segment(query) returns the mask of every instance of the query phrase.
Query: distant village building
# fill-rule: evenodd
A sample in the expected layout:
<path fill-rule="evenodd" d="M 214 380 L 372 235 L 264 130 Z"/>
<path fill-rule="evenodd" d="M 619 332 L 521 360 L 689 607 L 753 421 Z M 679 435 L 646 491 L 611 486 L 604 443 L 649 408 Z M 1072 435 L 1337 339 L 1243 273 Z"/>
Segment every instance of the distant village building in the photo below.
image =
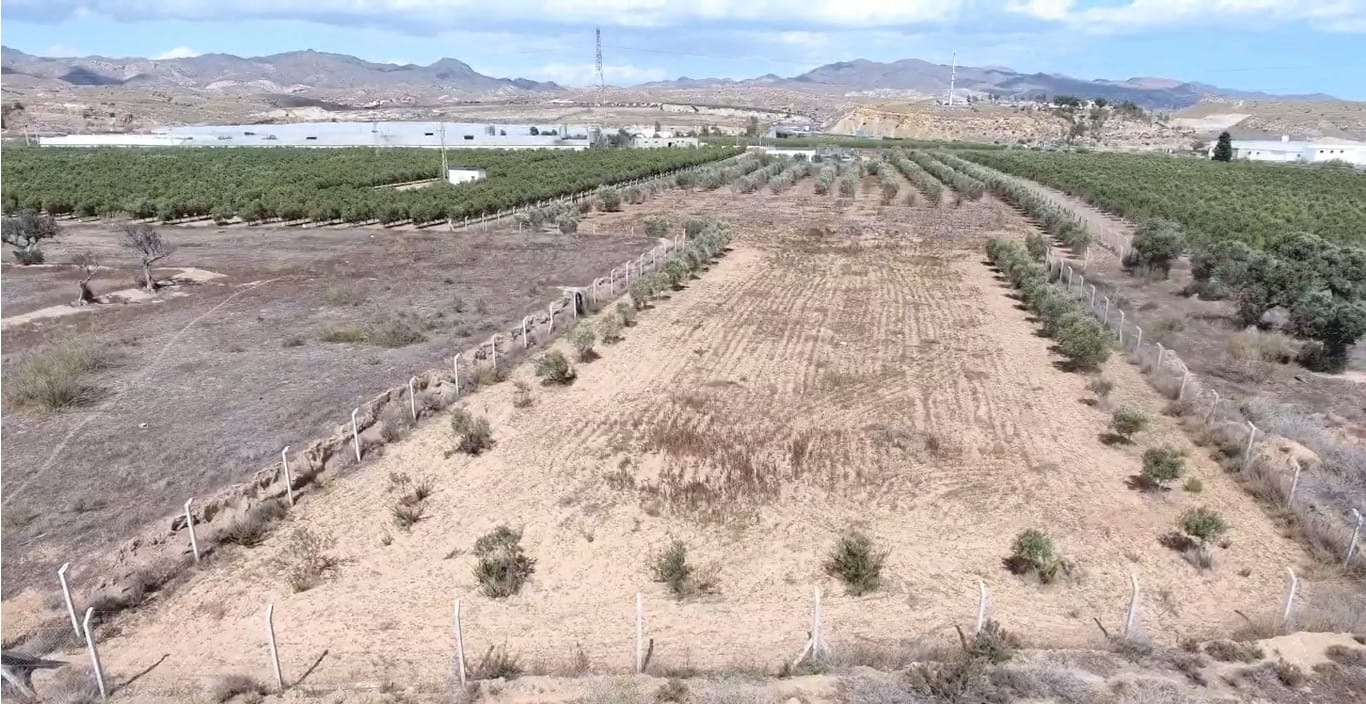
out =
<path fill-rule="evenodd" d="M 1279 140 L 1232 140 L 1233 159 L 1289 163 L 1319 163 L 1331 161 L 1341 161 L 1357 166 L 1366 166 L 1366 143 L 1341 140 L 1327 141 L 1292 141 L 1286 135 Z M 1206 151 L 1212 158 L 1215 145 L 1211 144 Z"/>
<path fill-rule="evenodd" d="M 634 148 L 650 149 L 655 148 L 699 148 L 699 141 L 697 137 L 653 136 L 638 135 L 631 139 L 630 146 Z"/>
<path fill-rule="evenodd" d="M 279 146 L 380 148 L 385 147 L 516 149 L 582 150 L 590 147 L 592 128 L 585 124 L 514 124 L 414 122 L 401 121 L 377 122 L 319 122 L 255 125 L 203 125 L 167 128 L 148 134 L 108 134 L 74 135 L 39 138 L 39 145 L 86 147 L 112 146 L 265 147 Z"/>

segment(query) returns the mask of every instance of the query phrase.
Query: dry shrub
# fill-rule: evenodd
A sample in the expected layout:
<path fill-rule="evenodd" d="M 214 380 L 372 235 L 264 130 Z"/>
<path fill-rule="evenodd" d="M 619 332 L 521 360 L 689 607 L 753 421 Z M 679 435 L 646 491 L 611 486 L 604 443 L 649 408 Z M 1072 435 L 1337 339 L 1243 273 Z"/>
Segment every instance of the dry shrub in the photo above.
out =
<path fill-rule="evenodd" d="M 1248 663 L 1260 661 L 1264 656 L 1264 652 L 1257 644 L 1248 642 L 1214 641 L 1205 645 L 1205 653 L 1215 660 L 1222 662 L 1241 662 Z"/>
<path fill-rule="evenodd" d="M 1177 332 L 1182 332 L 1185 328 L 1185 324 L 1183 319 L 1180 318 L 1168 317 L 1160 319 L 1150 326 L 1148 330 L 1149 336 L 1151 340 L 1169 346 L 1170 342 Z"/>
<path fill-rule="evenodd" d="M 477 680 L 500 679 L 511 680 L 521 675 L 524 671 L 519 656 L 505 645 L 501 647 L 490 646 L 472 672 L 473 678 Z"/>
<path fill-rule="evenodd" d="M 869 537 L 857 531 L 848 531 L 840 536 L 824 566 L 826 572 L 844 582 L 850 595 L 859 596 L 875 590 L 881 585 L 882 571 L 888 552 L 877 550 Z"/>
<path fill-rule="evenodd" d="M 523 381 L 519 380 L 515 382 L 515 389 L 513 397 L 513 404 L 516 409 L 528 408 L 534 405 L 535 401 L 530 385 Z"/>
<path fill-rule="evenodd" d="M 654 693 L 653 700 L 659 704 L 667 703 L 682 704 L 686 704 L 689 700 L 690 691 L 687 685 L 679 679 L 671 678 Z"/>
<path fill-rule="evenodd" d="M 318 339 L 323 342 L 342 343 L 360 343 L 366 341 L 366 335 L 365 331 L 358 327 L 353 325 L 343 325 L 339 326 L 322 328 L 318 334 Z"/>
<path fill-rule="evenodd" d="M 534 572 L 535 560 L 524 553 L 520 543 L 523 532 L 501 525 L 476 541 L 473 552 L 477 560 L 474 570 L 474 575 L 485 595 L 494 598 L 503 598 L 518 593 L 525 582 Z"/>
<path fill-rule="evenodd" d="M 620 316 L 613 314 L 606 317 L 601 321 L 599 332 L 600 339 L 605 344 L 615 344 L 623 339 L 621 333 L 623 325 Z"/>
<path fill-rule="evenodd" d="M 1250 328 L 1230 336 L 1224 352 L 1223 363 L 1219 370 L 1232 378 L 1249 381 L 1266 379 L 1277 365 L 1292 362 L 1299 352 L 1299 344 L 1283 333 Z"/>
<path fill-rule="evenodd" d="M 542 355 L 536 359 L 534 364 L 537 377 L 541 378 L 543 384 L 569 385 L 576 378 L 576 374 L 572 367 L 561 352 L 553 350 Z"/>
<path fill-rule="evenodd" d="M 1088 390 L 1092 392 L 1098 399 L 1107 399 L 1113 388 L 1113 382 L 1101 376 L 1095 376 L 1088 382 Z"/>
<path fill-rule="evenodd" d="M 407 410 L 396 407 L 389 407 L 380 416 L 380 435 L 386 443 L 395 443 L 403 438 L 412 425 L 411 413 Z"/>
<path fill-rule="evenodd" d="M 686 545 L 680 540 L 675 540 L 664 550 L 653 558 L 651 572 L 654 581 L 665 583 L 673 595 L 680 599 L 699 594 L 715 593 L 716 587 L 713 576 L 708 573 L 699 573 L 694 566 L 688 563 Z"/>
<path fill-rule="evenodd" d="M 335 285 L 327 288 L 323 293 L 323 299 L 326 304 L 333 306 L 357 306 L 364 302 L 367 296 L 366 290 L 362 287 L 351 285 Z"/>
<path fill-rule="evenodd" d="M 288 511 L 287 503 L 280 499 L 270 499 L 252 506 L 229 523 L 219 535 L 219 542 L 229 543 L 249 548 L 257 546 L 263 542 L 273 522 L 284 516 Z"/>
<path fill-rule="evenodd" d="M 1285 686 L 1293 689 L 1301 687 L 1307 682 L 1308 678 L 1301 668 L 1294 664 L 1281 659 L 1274 663 L 1268 663 L 1266 666 L 1271 668 L 1279 681 Z"/>
<path fill-rule="evenodd" d="M 1051 538 L 1045 532 L 1035 529 L 1027 529 L 1016 536 L 1012 543 L 1011 554 L 1005 561 L 1007 568 L 1013 573 L 1022 575 L 1031 573 L 1035 574 L 1041 583 L 1051 583 L 1071 572 L 1071 564 L 1058 553 Z"/>
<path fill-rule="evenodd" d="M 426 337 L 415 321 L 404 315 L 391 315 L 370 324 L 364 334 L 364 338 L 372 344 L 388 348 L 398 348 L 425 341 Z"/>
<path fill-rule="evenodd" d="M 86 668 L 64 667 L 57 671 L 53 679 L 44 686 L 42 701 L 51 704 L 104 704 L 93 671 Z"/>
<path fill-rule="evenodd" d="M 1353 647 L 1338 644 L 1327 647 L 1324 654 L 1330 661 L 1346 666 L 1366 668 L 1366 648 Z"/>
<path fill-rule="evenodd" d="M 575 350 L 581 362 L 591 361 L 597 357 L 594 348 L 596 340 L 596 335 L 590 324 L 586 321 L 582 321 L 574 326 L 568 333 L 568 340 Z"/>
<path fill-rule="evenodd" d="M 241 674 L 232 674 L 216 677 L 210 688 L 209 695 L 212 700 L 221 704 L 229 701 L 235 697 L 246 694 L 265 695 L 267 691 L 266 686 L 251 676 Z"/>
<path fill-rule="evenodd" d="M 338 565 L 338 559 L 327 553 L 336 542 L 331 536 L 312 532 L 306 527 L 299 527 L 294 529 L 286 540 L 283 550 L 273 560 L 275 569 L 285 576 L 286 580 L 295 593 L 306 591 L 316 586 Z"/>
<path fill-rule="evenodd" d="M 635 325 L 636 321 L 636 307 L 626 302 L 618 302 L 615 308 L 616 314 L 623 327 L 631 327 Z"/>
<path fill-rule="evenodd" d="M 490 425 L 485 418 L 474 415 L 462 408 L 454 408 L 451 414 L 451 428 L 456 440 L 456 448 L 463 453 L 473 455 L 478 455 L 493 445 Z"/>
<path fill-rule="evenodd" d="M 401 502 L 391 507 L 390 511 L 394 524 L 400 528 L 407 530 L 422 519 L 425 507 L 422 503 L 403 503 Z"/>
<path fill-rule="evenodd" d="M 106 368 L 111 362 L 111 355 L 101 348 L 71 345 L 49 347 L 35 351 L 8 365 L 3 380 L 3 399 L 8 408 L 29 408 L 52 411 L 89 404 L 98 399 L 99 389 L 85 381 L 87 374 Z"/>

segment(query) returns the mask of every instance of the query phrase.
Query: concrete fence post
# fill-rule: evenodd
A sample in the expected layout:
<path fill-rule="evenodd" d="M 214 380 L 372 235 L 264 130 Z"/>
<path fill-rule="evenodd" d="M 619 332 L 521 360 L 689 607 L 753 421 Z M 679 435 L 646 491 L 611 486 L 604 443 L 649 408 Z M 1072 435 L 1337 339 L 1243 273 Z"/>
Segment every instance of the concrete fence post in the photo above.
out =
<path fill-rule="evenodd" d="M 1105 308 L 1104 306 L 1103 322 L 1106 327 L 1108 327 L 1108 316 L 1110 308 L 1111 299 L 1108 296 L 1104 298 Z"/>
<path fill-rule="evenodd" d="M 467 673 L 463 642 L 463 636 L 461 620 L 461 599 L 456 599 L 454 603 L 453 628 L 456 648 L 456 669 L 462 690 L 466 687 Z"/>
<path fill-rule="evenodd" d="M 636 598 L 635 623 L 635 673 L 643 673 L 645 664 L 644 659 L 645 654 L 643 632 L 643 616 L 642 595 L 637 591 Z"/>
<path fill-rule="evenodd" d="M 1092 283 L 1091 288 L 1090 307 L 1093 312 L 1095 308 L 1097 292 L 1096 286 Z"/>
<path fill-rule="evenodd" d="M 1257 431 L 1256 427 L 1251 421 L 1247 421 L 1247 425 L 1249 430 L 1248 437 L 1244 453 L 1244 463 L 1250 462 L 1252 449 Z"/>
<path fill-rule="evenodd" d="M 460 381 L 459 362 L 461 357 L 460 353 L 456 353 L 453 358 L 453 362 L 454 384 L 457 396 L 459 395 L 461 390 Z"/>
<path fill-rule="evenodd" d="M 91 622 L 94 611 L 93 607 L 88 607 L 85 613 L 83 621 L 83 630 L 88 652 L 98 688 L 102 700 L 108 700 L 108 692 L 97 647 L 92 633 Z"/>
<path fill-rule="evenodd" d="M 1135 326 L 1137 334 L 1135 346 L 1136 353 L 1140 358 L 1141 362 L 1141 348 L 1143 333 L 1142 327 L 1137 325 Z"/>
<path fill-rule="evenodd" d="M 1362 535 L 1362 514 L 1360 510 L 1352 509 L 1352 516 L 1355 520 L 1356 524 L 1352 530 L 1352 539 L 1347 544 L 1347 556 L 1343 560 L 1343 566 L 1345 567 L 1352 562 L 1352 555 L 1356 554 L 1356 540 Z M 70 605 L 70 599 L 66 602 Z"/>
<path fill-rule="evenodd" d="M 1182 402 L 1184 399 L 1184 393 L 1189 381 L 1191 374 L 1187 369 L 1183 374 L 1181 383 L 1178 391 L 1177 400 Z"/>
<path fill-rule="evenodd" d="M 988 591 L 984 581 L 979 579 L 978 584 L 979 598 L 979 602 L 974 633 L 980 633 L 984 626 L 987 619 Z"/>
<path fill-rule="evenodd" d="M 495 333 L 490 339 L 488 343 L 490 347 L 492 364 L 495 369 L 497 368 L 497 334 Z"/>
<path fill-rule="evenodd" d="M 77 618 L 66 575 L 66 573 L 69 568 L 69 561 L 60 566 L 57 572 L 63 595 L 64 602 L 69 615 L 70 621 L 75 635 L 80 638 L 82 634 L 79 622 Z"/>
<path fill-rule="evenodd" d="M 1121 309 L 1119 312 L 1119 323 L 1117 328 L 1118 340 L 1123 350 L 1124 338 L 1125 312 Z"/>
<path fill-rule="evenodd" d="M 357 408 L 351 412 L 351 422 L 353 434 L 353 446 L 356 459 L 359 463 L 361 459 L 361 450 L 358 435 L 358 425 L 357 416 L 359 409 Z"/>
<path fill-rule="evenodd" d="M 1287 590 L 1284 599 L 1281 617 L 1281 623 L 1284 627 L 1289 624 L 1293 605 L 1297 592 L 1299 584 L 1299 580 L 1290 567 L 1286 567 L 1286 571 L 1289 577 Z"/>
<path fill-rule="evenodd" d="M 1293 460 L 1295 468 L 1292 481 L 1286 500 L 1286 506 L 1289 507 L 1292 503 L 1299 484 L 1302 472 L 1302 464 L 1297 460 Z"/>
<path fill-rule="evenodd" d="M 1221 400 L 1219 393 L 1216 391 L 1212 391 L 1214 396 L 1214 400 L 1211 405 L 1205 416 L 1205 421 L 1208 422 L 1213 416 Z"/>
<path fill-rule="evenodd" d="M 266 616 L 267 626 L 267 636 L 269 648 L 269 653 L 277 686 L 277 691 L 284 691 L 285 687 L 278 651 L 275 633 L 273 625 L 273 602 L 268 604 Z"/>
<path fill-rule="evenodd" d="M 1137 614 L 1139 595 L 1139 589 L 1136 575 L 1131 574 L 1131 594 L 1124 624 L 1123 633 L 1125 637 L 1132 637 Z"/>
<path fill-rule="evenodd" d="M 412 376 L 408 382 L 408 386 L 410 405 L 410 413 L 413 420 L 417 421 L 417 413 L 415 396 L 414 383 L 417 379 L 417 376 Z"/>
<path fill-rule="evenodd" d="M 553 332 L 554 328 L 555 310 L 553 301 L 552 303 L 548 304 L 548 311 L 549 317 L 547 330 L 547 334 Z"/>
<path fill-rule="evenodd" d="M 195 562 L 200 562 L 200 553 L 198 548 L 193 516 L 191 508 L 193 496 L 184 502 L 184 509 L 190 544 Z"/>
<path fill-rule="evenodd" d="M 293 506 L 295 503 L 293 488 L 292 474 L 289 467 L 287 456 L 290 446 L 285 446 L 281 452 L 282 464 L 287 493 L 287 497 L 290 505 Z"/>
<path fill-rule="evenodd" d="M 1165 360 L 1166 349 L 1160 341 L 1155 344 L 1158 352 L 1155 364 L 1155 367 L 1160 370 Z"/>
<path fill-rule="evenodd" d="M 528 321 L 532 319 L 532 316 L 524 316 L 522 323 L 522 337 L 524 350 L 529 348 L 529 342 Z"/>

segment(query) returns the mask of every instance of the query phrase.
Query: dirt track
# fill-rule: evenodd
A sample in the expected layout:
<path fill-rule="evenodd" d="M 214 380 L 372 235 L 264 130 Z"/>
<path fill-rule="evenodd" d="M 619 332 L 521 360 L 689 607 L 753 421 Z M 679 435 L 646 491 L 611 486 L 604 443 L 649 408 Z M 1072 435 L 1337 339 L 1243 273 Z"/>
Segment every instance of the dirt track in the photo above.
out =
<path fill-rule="evenodd" d="M 282 541 L 223 555 L 181 587 L 124 620 L 103 646 L 108 668 L 127 675 L 171 655 L 128 691 L 144 696 L 194 691 L 215 674 L 245 672 L 266 678 L 263 607 L 272 600 L 287 676 L 318 684 L 400 681 L 431 690 L 446 687 L 451 671 L 450 604 L 465 599 L 465 645 L 473 661 L 489 646 L 506 644 L 537 670 L 563 668 L 579 648 L 597 671 L 629 668 L 634 595 L 641 590 L 658 666 L 772 665 L 795 656 L 805 638 L 811 583 L 824 584 L 827 636 L 836 648 L 897 642 L 907 633 L 946 639 L 975 615 L 977 579 L 991 585 L 993 614 L 1030 639 L 1055 645 L 1093 640 L 1092 616 L 1113 625 L 1123 612 L 1131 572 L 1145 583 L 1142 630 L 1166 641 L 1227 630 L 1238 622 L 1233 608 L 1259 614 L 1275 606 L 1284 567 L 1304 557 L 1217 468 L 1194 452 L 1193 472 L 1205 482 L 1204 494 L 1151 496 L 1127 488 L 1143 445 L 1185 442 L 1166 419 L 1136 448 L 1100 444 L 1107 413 L 1087 405 L 1086 378 L 1057 370 L 1057 358 L 981 259 L 986 236 L 1024 232 L 1021 218 L 989 200 L 955 209 L 879 208 L 870 186 L 852 205 L 812 196 L 810 181 L 737 212 L 735 250 L 686 288 L 657 303 L 567 389 L 535 388 L 535 406 L 514 409 L 509 383 L 478 392 L 467 405 L 491 420 L 497 445 L 481 457 L 448 456 L 450 429 L 439 419 L 424 423 L 410 438 L 299 506 L 277 536 L 300 524 L 333 536 L 342 565 L 331 580 L 308 592 L 292 595 L 272 564 Z M 501 522 L 522 528 L 537 571 L 523 593 L 502 602 L 477 595 L 469 550 L 476 538 Z M 868 597 L 850 598 L 820 567 L 836 534 L 858 526 L 889 551 L 887 585 Z M 1213 505 L 1235 526 L 1213 572 L 1201 573 L 1158 542 L 1183 508 Z M 1047 529 L 1079 569 L 1071 582 L 1044 587 L 1008 574 L 1000 565 L 1016 532 L 1028 526 Z M 717 568 L 719 594 L 678 604 L 648 578 L 648 558 L 672 538 L 684 539 L 696 564 Z M 390 523 L 393 471 L 434 481 L 426 517 L 406 533 Z M 1128 364 L 1114 359 L 1105 369 L 1117 400 L 1157 412 L 1162 403 Z"/>

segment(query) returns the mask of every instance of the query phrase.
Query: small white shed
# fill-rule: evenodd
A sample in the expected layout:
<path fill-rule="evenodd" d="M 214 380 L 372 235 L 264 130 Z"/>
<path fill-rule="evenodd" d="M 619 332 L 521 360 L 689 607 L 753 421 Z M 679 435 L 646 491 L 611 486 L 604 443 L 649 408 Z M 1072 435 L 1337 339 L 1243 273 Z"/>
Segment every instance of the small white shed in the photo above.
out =
<path fill-rule="evenodd" d="M 466 167 L 448 167 L 447 179 L 449 183 L 455 185 L 483 180 L 486 176 L 485 170 L 480 168 Z"/>

